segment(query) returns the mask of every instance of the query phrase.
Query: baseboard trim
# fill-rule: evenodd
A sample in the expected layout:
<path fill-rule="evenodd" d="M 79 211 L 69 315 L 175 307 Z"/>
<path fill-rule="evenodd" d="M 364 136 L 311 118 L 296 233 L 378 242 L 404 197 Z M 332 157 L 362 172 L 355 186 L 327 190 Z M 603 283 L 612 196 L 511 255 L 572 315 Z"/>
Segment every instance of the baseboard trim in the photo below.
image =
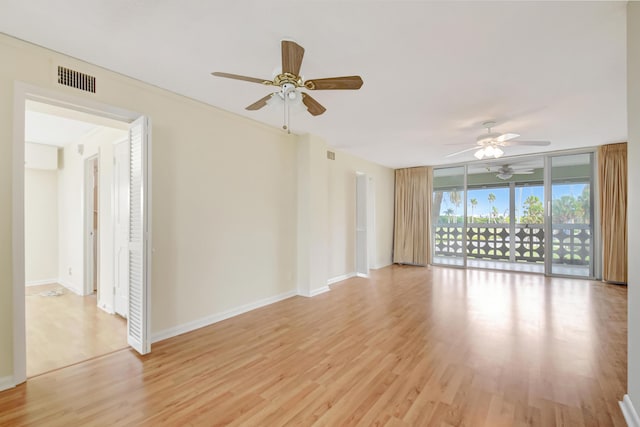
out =
<path fill-rule="evenodd" d="M 76 288 L 73 284 L 64 280 L 60 278 L 57 282 L 58 283 L 64 287 L 77 295 L 84 296 L 86 296 L 81 291 Z"/>
<path fill-rule="evenodd" d="M 28 287 L 31 286 L 35 286 L 42 285 L 59 283 L 59 282 L 58 278 L 53 278 L 49 279 L 45 279 L 32 281 L 27 281 L 24 285 Z"/>
<path fill-rule="evenodd" d="M 152 334 L 150 342 L 154 343 L 205 327 L 221 321 L 253 310 L 262 307 L 284 300 L 297 295 L 297 291 L 290 291 L 256 301 L 219 313 L 209 316 L 158 332 Z"/>
<path fill-rule="evenodd" d="M 328 285 L 323 287 L 317 288 L 308 292 L 298 292 L 298 295 L 306 297 L 314 297 L 323 293 L 327 292 L 331 290 Z"/>
<path fill-rule="evenodd" d="M 15 387 L 16 385 L 14 381 L 12 376 L 9 376 L 5 377 L 0 377 L 0 391 L 6 390 Z"/>
<path fill-rule="evenodd" d="M 622 401 L 619 402 L 623 415 L 629 427 L 640 427 L 640 418 L 638 415 L 628 394 L 625 394 Z"/>
<path fill-rule="evenodd" d="M 383 264 L 377 265 L 371 268 L 375 270 L 387 267 L 393 264 L 391 263 L 386 263 L 388 264 Z"/>
<path fill-rule="evenodd" d="M 351 272 L 353 273 L 349 273 L 331 278 L 327 280 L 327 285 L 331 285 L 335 283 L 343 281 L 356 276 L 356 272 Z"/>
<path fill-rule="evenodd" d="M 369 274 L 357 273 L 356 276 L 362 278 L 368 278 L 370 277 Z"/>

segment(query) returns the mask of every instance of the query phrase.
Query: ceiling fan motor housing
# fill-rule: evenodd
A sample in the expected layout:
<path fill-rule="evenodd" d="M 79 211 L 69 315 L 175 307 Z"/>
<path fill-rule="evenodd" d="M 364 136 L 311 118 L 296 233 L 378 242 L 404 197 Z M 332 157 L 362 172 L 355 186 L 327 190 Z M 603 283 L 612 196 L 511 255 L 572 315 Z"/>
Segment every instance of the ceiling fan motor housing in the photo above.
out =
<path fill-rule="evenodd" d="M 492 142 L 494 140 L 502 135 L 501 133 L 493 132 L 485 134 L 484 134 L 477 137 L 477 144 L 480 145 L 485 145 Z"/>

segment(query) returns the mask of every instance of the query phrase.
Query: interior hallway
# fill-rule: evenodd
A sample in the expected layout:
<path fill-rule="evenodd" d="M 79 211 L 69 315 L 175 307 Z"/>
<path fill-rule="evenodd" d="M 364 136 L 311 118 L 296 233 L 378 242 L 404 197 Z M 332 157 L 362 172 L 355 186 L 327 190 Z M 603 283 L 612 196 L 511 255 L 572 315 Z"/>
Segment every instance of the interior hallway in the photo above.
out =
<path fill-rule="evenodd" d="M 112 352 L 126 347 L 126 320 L 118 316 L 108 314 L 96 306 L 96 295 L 80 296 L 58 284 L 26 286 L 26 316 L 27 376 L 31 377 L 52 370 Z"/>

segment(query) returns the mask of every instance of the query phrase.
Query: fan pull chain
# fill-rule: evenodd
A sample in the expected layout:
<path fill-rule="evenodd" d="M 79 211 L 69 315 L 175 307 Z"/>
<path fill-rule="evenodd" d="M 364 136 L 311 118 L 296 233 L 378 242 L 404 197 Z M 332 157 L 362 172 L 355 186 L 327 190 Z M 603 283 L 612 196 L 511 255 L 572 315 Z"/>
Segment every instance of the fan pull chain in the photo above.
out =
<path fill-rule="evenodd" d="M 289 105 L 288 94 L 286 91 L 284 94 L 284 122 L 283 129 L 286 130 L 288 134 L 290 134 L 289 119 Z"/>

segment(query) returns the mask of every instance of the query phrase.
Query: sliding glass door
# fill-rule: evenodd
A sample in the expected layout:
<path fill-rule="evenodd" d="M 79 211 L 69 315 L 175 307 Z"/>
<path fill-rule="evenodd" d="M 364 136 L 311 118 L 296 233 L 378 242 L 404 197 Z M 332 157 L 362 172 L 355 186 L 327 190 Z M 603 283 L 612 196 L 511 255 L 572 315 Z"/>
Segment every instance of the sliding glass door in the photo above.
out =
<path fill-rule="evenodd" d="M 594 205 L 592 196 L 593 192 L 593 153 L 583 153 L 570 155 L 552 156 L 549 160 L 549 172 L 550 183 L 548 190 L 550 201 L 547 207 L 548 224 L 547 229 L 551 236 L 551 242 L 547 254 L 547 272 L 553 275 L 562 275 L 586 277 L 594 277 L 594 244 L 593 221 Z"/>
<path fill-rule="evenodd" d="M 466 244 L 465 221 L 465 202 L 466 198 L 465 189 L 465 166 L 441 168 L 433 170 L 433 198 L 432 202 L 433 246 L 433 264 L 460 266 L 465 266 L 465 250 Z"/>
<path fill-rule="evenodd" d="M 465 166 L 435 168 L 433 172 L 432 239 L 432 260 L 433 264 L 534 272 L 563 276 L 594 277 L 594 231 L 593 227 L 594 209 L 594 152 L 572 154 L 522 157 L 517 159 L 502 159 L 489 162 L 475 162 Z"/>

